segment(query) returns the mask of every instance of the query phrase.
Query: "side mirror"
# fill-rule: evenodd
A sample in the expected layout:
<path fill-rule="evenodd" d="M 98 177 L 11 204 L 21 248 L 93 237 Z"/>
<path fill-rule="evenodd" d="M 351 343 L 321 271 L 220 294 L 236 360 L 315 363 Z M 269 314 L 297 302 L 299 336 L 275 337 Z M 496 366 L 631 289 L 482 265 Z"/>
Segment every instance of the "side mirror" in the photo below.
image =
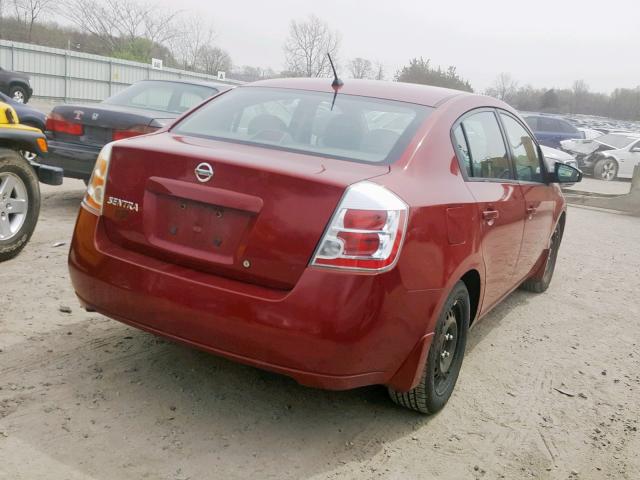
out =
<path fill-rule="evenodd" d="M 559 183 L 563 184 L 570 183 L 577 183 L 581 181 L 583 176 L 582 172 L 578 169 L 569 165 L 557 162 L 556 161 L 554 172 L 551 176 L 551 183 Z"/>
<path fill-rule="evenodd" d="M 635 153 L 640 152 L 640 147 L 636 146 L 637 147 L 633 147 L 630 151 L 633 153 Z"/>

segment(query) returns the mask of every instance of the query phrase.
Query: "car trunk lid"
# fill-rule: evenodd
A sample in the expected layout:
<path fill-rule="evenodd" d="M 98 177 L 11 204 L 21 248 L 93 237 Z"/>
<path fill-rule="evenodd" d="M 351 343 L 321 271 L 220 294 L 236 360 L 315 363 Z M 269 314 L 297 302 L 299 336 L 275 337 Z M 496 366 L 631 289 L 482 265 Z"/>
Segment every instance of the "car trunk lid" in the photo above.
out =
<path fill-rule="evenodd" d="M 242 281 L 279 289 L 291 289 L 307 265 L 346 187 L 353 183 L 387 173 L 389 166 L 363 164 L 277 150 L 164 133 L 128 141 L 113 147 L 103 215 L 106 234 L 113 243 L 172 263 Z M 196 177 L 196 169 L 200 171 L 201 180 Z M 212 177 L 206 180 L 209 171 Z"/>
<path fill-rule="evenodd" d="M 104 104 L 94 105 L 64 105 L 56 106 L 52 111 L 47 122 L 47 135 L 50 139 L 100 147 L 111 141 L 132 136 L 136 134 L 150 133 L 160 127 L 167 121 L 176 117 L 171 113 Z"/>

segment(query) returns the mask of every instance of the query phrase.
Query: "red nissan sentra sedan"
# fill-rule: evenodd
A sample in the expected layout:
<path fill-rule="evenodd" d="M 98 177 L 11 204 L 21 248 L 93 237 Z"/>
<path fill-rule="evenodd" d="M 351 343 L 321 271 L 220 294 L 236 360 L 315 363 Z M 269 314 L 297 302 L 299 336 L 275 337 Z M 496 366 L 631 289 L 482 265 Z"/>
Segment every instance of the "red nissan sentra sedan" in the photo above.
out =
<path fill-rule="evenodd" d="M 335 91 L 328 79 L 281 79 L 254 83 L 225 92 L 182 117 L 171 127 L 157 133 L 112 143 L 102 149 L 79 214 L 68 261 L 74 288 L 83 306 L 134 326 L 254 366 L 288 375 L 302 384 L 329 389 L 346 389 L 373 384 L 386 384 L 395 402 L 425 413 L 440 410 L 451 395 L 461 366 L 469 327 L 518 286 L 542 293 L 551 281 L 565 222 L 565 203 L 557 183 L 580 181 L 580 171 L 560 163 L 549 173 L 530 129 L 510 107 L 495 99 L 439 88 L 398 83 L 349 80 Z"/>

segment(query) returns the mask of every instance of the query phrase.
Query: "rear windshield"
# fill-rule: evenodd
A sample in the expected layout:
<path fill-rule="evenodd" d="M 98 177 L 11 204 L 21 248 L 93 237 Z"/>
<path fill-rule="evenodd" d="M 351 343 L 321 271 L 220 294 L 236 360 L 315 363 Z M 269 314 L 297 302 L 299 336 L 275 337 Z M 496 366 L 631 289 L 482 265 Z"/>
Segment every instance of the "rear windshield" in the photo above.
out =
<path fill-rule="evenodd" d="M 616 134 L 608 134 L 596 138 L 595 141 L 602 144 L 619 149 L 623 148 L 635 141 L 639 138 L 632 137 Z"/>
<path fill-rule="evenodd" d="M 370 163 L 392 163 L 406 147 L 419 126 L 433 109 L 429 107 L 408 103 L 342 94 L 338 93 L 332 106 L 334 95 L 330 93 L 263 87 L 241 87 L 227 93 L 194 112 L 172 129 L 174 133 L 245 144 L 347 160 Z"/>
<path fill-rule="evenodd" d="M 192 108 L 218 92 L 216 88 L 185 83 L 156 81 L 143 81 L 132 85 L 108 99 L 104 103 L 172 113 L 182 113 Z"/>

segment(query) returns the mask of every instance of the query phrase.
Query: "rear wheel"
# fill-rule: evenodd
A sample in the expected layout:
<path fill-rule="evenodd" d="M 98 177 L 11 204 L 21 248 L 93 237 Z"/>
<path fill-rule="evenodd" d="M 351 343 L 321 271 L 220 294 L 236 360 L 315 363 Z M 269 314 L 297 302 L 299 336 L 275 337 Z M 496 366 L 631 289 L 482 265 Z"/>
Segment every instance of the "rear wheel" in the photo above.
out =
<path fill-rule="evenodd" d="M 563 230 L 564 226 L 561 220 L 556 227 L 552 236 L 549 249 L 546 260 L 543 266 L 544 270 L 538 272 L 522 283 L 521 288 L 528 291 L 536 293 L 541 293 L 547 290 L 552 279 L 555 268 L 557 257 L 563 234 Z"/>
<path fill-rule="evenodd" d="M 9 96 L 18 103 L 22 103 L 23 104 L 27 103 L 27 93 L 24 87 L 17 85 L 15 85 L 10 88 Z"/>
<path fill-rule="evenodd" d="M 15 151 L 7 149 L 0 149 L 0 262 L 13 258 L 23 249 L 31 237 L 37 223 L 40 206 L 40 194 L 37 176 L 29 164 Z"/>
<path fill-rule="evenodd" d="M 600 160 L 595 164 L 594 169 L 594 177 L 606 181 L 610 181 L 614 180 L 617 176 L 618 170 L 618 164 L 615 159 L 611 158 L 605 158 Z"/>
<path fill-rule="evenodd" d="M 389 387 L 390 398 L 396 403 L 404 407 L 423 413 L 432 414 L 443 408 L 452 394 L 462 365 L 470 320 L 470 304 L 468 290 L 463 282 L 458 282 L 453 289 L 446 301 L 437 323 L 433 340 L 427 358 L 427 362 L 420 383 L 413 389 L 408 392 L 399 392 Z"/>

